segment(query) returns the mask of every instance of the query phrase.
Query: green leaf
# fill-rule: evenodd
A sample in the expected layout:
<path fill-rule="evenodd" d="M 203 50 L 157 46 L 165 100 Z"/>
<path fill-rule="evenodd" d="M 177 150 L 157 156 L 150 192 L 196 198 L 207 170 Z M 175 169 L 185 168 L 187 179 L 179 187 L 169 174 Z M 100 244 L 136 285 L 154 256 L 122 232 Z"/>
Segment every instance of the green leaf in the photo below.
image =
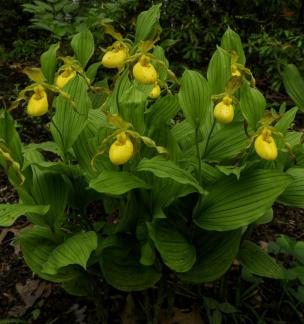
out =
<path fill-rule="evenodd" d="M 55 248 L 50 255 L 47 261 L 44 265 L 42 271 L 44 273 L 53 275 L 57 274 L 59 269 L 67 266 L 77 264 L 81 266 L 86 269 L 87 262 L 91 254 L 97 247 L 97 234 L 93 231 L 89 231 L 91 232 L 86 232 L 77 234 L 69 238 L 64 242 Z"/>
<path fill-rule="evenodd" d="M 12 225 L 13 225 L 17 218 L 28 213 L 34 213 L 38 215 L 42 215 L 46 214 L 49 209 L 49 206 L 33 205 L 34 206 L 29 205 L 15 204 L 16 205 L 4 204 L 0 204 L 0 226 L 4 227 L 8 227 Z"/>
<path fill-rule="evenodd" d="M 234 51 L 237 53 L 238 57 L 238 63 L 245 65 L 246 60 L 240 36 L 229 27 L 228 27 L 221 40 L 221 47 L 229 51 Z"/>
<path fill-rule="evenodd" d="M 291 182 L 292 178 L 288 175 L 275 170 L 255 170 L 241 177 L 239 181 L 233 176 L 228 177 L 221 180 L 208 188 L 209 193 L 204 199 L 201 205 L 197 209 L 194 216 L 196 224 L 200 227 L 209 230 L 225 231 L 235 229 L 249 224 L 253 222 L 263 215 L 270 208 L 277 198 Z"/>
<path fill-rule="evenodd" d="M 278 279 L 284 279 L 284 272 L 282 268 L 266 253 L 261 250 L 262 249 L 252 242 L 245 240 L 242 244 L 238 253 L 237 258 L 241 264 L 243 266 L 250 272 L 253 274 L 264 277 Z"/>
<path fill-rule="evenodd" d="M 208 83 L 204 77 L 200 73 L 190 70 L 186 70 L 183 74 L 181 81 L 181 86 L 180 91 L 178 95 L 180 106 L 187 120 L 192 124 L 194 128 L 197 128 L 204 124 L 210 112 L 210 108 L 212 105 L 211 96 L 211 92 Z"/>
<path fill-rule="evenodd" d="M 158 5 L 153 5 L 149 10 L 141 12 L 138 17 L 137 20 L 136 25 L 135 40 L 135 44 L 137 44 L 141 41 L 152 39 L 155 37 L 157 30 L 159 27 L 160 10 L 161 4 L 156 4 Z"/>
<path fill-rule="evenodd" d="M 85 81 L 79 76 L 77 76 L 66 85 L 65 90 L 70 96 L 71 99 L 76 103 L 78 112 L 61 94 L 56 100 L 56 112 L 52 120 L 51 127 L 51 131 L 56 143 L 61 147 L 65 153 L 74 143 L 85 126 L 88 118 L 88 112 L 91 107 L 91 103 L 87 93 L 87 86 Z"/>
<path fill-rule="evenodd" d="M 26 263 L 30 268 L 36 274 L 43 279 L 48 280 L 54 282 L 63 282 L 71 280 L 75 278 L 76 272 L 70 269 L 64 269 L 55 275 L 49 275 L 42 272 L 42 268 L 52 252 L 56 247 L 57 245 L 54 240 L 54 235 L 49 228 L 40 226 L 36 226 L 32 228 L 25 230 L 19 235 L 17 239 L 20 244 L 23 256 Z"/>
<path fill-rule="evenodd" d="M 139 163 L 137 167 L 137 171 L 145 171 L 152 172 L 156 177 L 163 178 L 169 178 L 180 184 L 189 185 L 195 188 L 199 193 L 203 194 L 204 192 L 203 188 L 199 185 L 196 179 L 188 172 L 184 170 L 171 161 L 167 160 L 161 156 L 156 156 L 151 159 L 144 159 Z"/>
<path fill-rule="evenodd" d="M 87 28 L 83 28 L 80 32 L 74 36 L 71 42 L 71 46 L 75 54 L 77 59 L 80 63 L 83 68 L 86 66 L 92 56 L 93 55 L 95 46 L 94 45 L 94 39 L 92 34 Z"/>
<path fill-rule="evenodd" d="M 266 107 L 266 101 L 264 97 L 260 91 L 255 88 L 251 88 L 248 83 L 245 83 L 241 89 L 240 100 L 240 107 L 243 115 L 249 125 L 253 130 L 257 130 L 257 124 L 262 117 L 264 116 L 264 112 Z"/>
<path fill-rule="evenodd" d="M 282 74 L 283 81 L 286 91 L 302 112 L 303 110 L 304 112 L 304 96 L 303 92 L 304 86 L 304 80 L 296 66 L 293 64 L 288 64 L 285 68 Z"/>
<path fill-rule="evenodd" d="M 278 199 L 278 201 L 282 203 L 287 206 L 300 208 L 304 208 L 304 168 L 292 168 L 287 170 L 287 174 L 291 175 L 294 179 L 289 185 Z"/>
<path fill-rule="evenodd" d="M 10 149 L 10 154 L 13 158 L 16 161 L 22 165 L 23 161 L 22 150 L 22 145 L 19 134 L 18 133 L 16 129 L 16 123 L 15 121 L 7 110 L 0 110 L 0 143 L 2 142 L 4 144 Z"/>
<path fill-rule="evenodd" d="M 175 117 L 177 113 L 180 109 L 177 96 L 165 96 L 156 101 L 157 102 L 152 105 L 151 105 L 145 115 L 146 125 L 147 123 L 147 130 L 148 128 L 151 134 L 153 130 L 158 129 L 158 127 L 163 123 L 168 123 Z"/>
<path fill-rule="evenodd" d="M 284 113 L 284 114 L 280 120 L 275 124 L 275 128 L 282 133 L 285 134 L 287 133 L 289 127 L 291 127 L 293 121 L 294 121 L 298 109 L 299 108 L 295 107 Z"/>
<path fill-rule="evenodd" d="M 161 256 L 164 263 L 171 269 L 177 272 L 185 272 L 191 269 L 196 260 L 196 251 L 194 246 L 188 242 L 184 235 L 180 232 L 171 224 L 165 220 L 160 220 L 153 223 L 147 224 L 150 236 L 154 243 Z"/>
<path fill-rule="evenodd" d="M 57 51 L 61 45 L 58 43 L 50 46 L 48 50 L 41 55 L 40 59 L 41 67 L 43 74 L 48 82 L 52 84 L 54 81 L 54 77 L 56 69 L 57 58 L 56 57 Z"/>
<path fill-rule="evenodd" d="M 231 58 L 228 52 L 217 46 L 217 49 L 211 58 L 210 62 L 208 66 L 207 75 L 208 82 L 211 88 L 212 94 L 219 94 L 225 92 L 225 87 L 227 83 L 231 77 Z"/>
<path fill-rule="evenodd" d="M 191 270 L 185 273 L 178 275 L 180 279 L 194 283 L 200 283 L 213 281 L 221 277 L 230 267 L 237 253 L 239 247 L 241 235 L 241 230 L 234 230 L 236 231 L 218 232 L 199 231 L 197 236 L 194 241 L 194 245 L 196 246 L 197 256 L 197 260 Z"/>
<path fill-rule="evenodd" d="M 165 81 L 167 78 L 167 70 L 169 66 L 169 63 L 165 56 L 165 52 L 163 48 L 159 46 L 155 46 L 153 51 L 153 55 L 164 63 L 164 65 L 159 63 L 160 62 L 155 62 L 154 64 L 159 74 L 158 78 L 163 81 Z"/>
<path fill-rule="evenodd" d="M 219 161 L 233 158 L 239 155 L 248 145 L 249 140 L 248 140 L 243 129 L 243 123 L 233 123 L 222 128 L 213 135 L 210 140 L 206 153 L 206 159 L 213 161 Z"/>
<path fill-rule="evenodd" d="M 119 113 L 123 118 L 125 120 L 131 123 L 136 130 L 140 133 L 144 133 L 145 127 L 144 118 L 145 102 L 147 97 L 144 93 L 140 91 L 133 86 L 128 89 L 118 98 L 119 106 Z"/>
<path fill-rule="evenodd" d="M 50 208 L 46 215 L 42 218 L 31 214 L 28 215 L 32 222 L 39 224 L 47 224 L 53 228 L 60 227 L 64 221 L 66 217 L 65 209 L 67 204 L 69 188 L 63 177 L 59 174 L 47 171 L 42 171 L 36 166 L 32 163 L 33 179 L 33 183 L 31 191 L 32 196 L 36 204 L 41 205 L 49 205 Z"/>
<path fill-rule="evenodd" d="M 296 242 L 296 243 L 294 247 L 294 254 L 297 259 L 303 264 L 304 264 L 304 241 L 300 241 Z M 304 268 L 303 270 L 303 275 L 304 273 Z"/>
<path fill-rule="evenodd" d="M 152 266 L 145 266 L 140 263 L 140 247 L 135 241 L 130 238 L 126 238 L 124 239 L 118 239 L 108 246 L 104 248 L 101 255 L 100 264 L 102 272 L 106 281 L 115 288 L 124 291 L 140 291 L 154 286 L 161 277 L 161 273 L 157 272 Z"/>
<path fill-rule="evenodd" d="M 149 189 L 149 185 L 139 178 L 132 174 L 127 172 L 109 171 L 104 171 L 99 174 L 97 178 L 93 179 L 90 183 L 89 186 L 98 192 L 113 195 L 120 195 L 134 189 L 139 188 Z"/>
<path fill-rule="evenodd" d="M 97 62 L 92 64 L 91 64 L 86 71 L 86 75 L 90 80 L 92 84 L 94 81 L 98 70 L 101 65 L 101 62 Z"/>

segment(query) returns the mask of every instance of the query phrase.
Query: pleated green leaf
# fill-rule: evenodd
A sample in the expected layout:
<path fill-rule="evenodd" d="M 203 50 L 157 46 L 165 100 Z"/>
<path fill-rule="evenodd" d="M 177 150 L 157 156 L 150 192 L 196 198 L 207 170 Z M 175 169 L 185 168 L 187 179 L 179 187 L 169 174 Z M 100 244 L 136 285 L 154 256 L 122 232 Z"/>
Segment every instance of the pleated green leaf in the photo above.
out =
<path fill-rule="evenodd" d="M 23 161 L 22 150 L 22 145 L 19 134 L 18 133 L 16 129 L 16 123 L 9 112 L 8 111 L 3 109 L 4 110 L 0 110 L 0 141 L 4 144 L 10 149 L 10 153 L 14 160 L 18 162 L 22 165 Z"/>
<path fill-rule="evenodd" d="M 171 119 L 175 117 L 177 113 L 180 109 L 177 96 L 165 96 L 156 101 L 149 109 L 146 113 L 145 115 L 145 119 L 147 124 L 148 129 L 153 128 L 153 129 L 157 129 L 161 123 L 168 123 L 172 120 Z"/>
<path fill-rule="evenodd" d="M 140 133 L 144 133 L 145 127 L 144 118 L 145 102 L 147 97 L 144 93 L 139 90 L 134 86 L 133 86 L 128 89 L 118 98 L 119 102 L 119 113 L 123 118 L 125 120 L 131 123 L 136 130 Z"/>
<path fill-rule="evenodd" d="M 231 265 L 238 251 L 241 235 L 241 230 L 234 230 L 236 231 L 218 232 L 201 231 L 198 236 L 194 241 L 197 253 L 197 260 L 191 270 L 185 273 L 178 275 L 180 279 L 194 283 L 201 283 L 213 281 L 224 275 Z"/>
<path fill-rule="evenodd" d="M 159 79 L 163 81 L 165 81 L 167 77 L 167 68 L 169 67 L 169 63 L 165 56 L 165 52 L 163 48 L 160 46 L 155 46 L 154 50 L 153 51 L 153 55 L 164 63 L 165 64 L 161 64 L 157 62 L 154 63 L 159 75 Z"/>
<path fill-rule="evenodd" d="M 77 59 L 80 63 L 83 68 L 86 66 L 92 56 L 93 55 L 95 46 L 94 45 L 94 39 L 92 33 L 86 28 L 82 28 L 82 29 L 79 33 L 74 36 L 71 42 L 71 46 L 75 54 Z"/>
<path fill-rule="evenodd" d="M 221 47 L 225 49 L 225 50 L 234 51 L 238 54 L 238 63 L 245 65 L 246 60 L 240 36 L 229 27 L 228 27 L 221 40 Z"/>
<path fill-rule="evenodd" d="M 227 83 L 231 77 L 231 58 L 228 52 L 224 50 L 219 46 L 211 58 L 210 62 L 208 66 L 207 75 L 208 82 L 211 88 L 212 94 L 216 94 L 223 93 L 225 89 Z"/>
<path fill-rule="evenodd" d="M 59 273 L 55 275 L 51 275 L 43 273 L 42 269 L 45 263 L 57 245 L 54 240 L 54 235 L 49 228 L 40 226 L 36 226 L 22 232 L 17 239 L 20 244 L 23 256 L 26 263 L 30 268 L 33 272 L 43 279 L 48 280 L 54 282 L 63 282 L 68 281 L 73 279 L 77 274 L 74 270 L 70 269 L 62 269 Z"/>
<path fill-rule="evenodd" d="M 101 254 L 100 263 L 101 269 L 105 279 L 108 283 L 117 289 L 124 291 L 140 291 L 154 286 L 161 278 L 161 273 L 155 270 L 154 266 L 145 266 L 140 263 L 140 248 L 138 244 L 131 239 L 126 238 L 124 239 L 117 239 L 114 245 L 104 248 Z"/>
<path fill-rule="evenodd" d="M 167 160 L 161 156 L 157 156 L 150 159 L 144 159 L 139 163 L 137 167 L 137 171 L 145 171 L 152 172 L 156 177 L 163 178 L 169 178 L 181 184 L 189 185 L 195 188 L 197 192 L 203 194 L 204 192 L 203 188 L 199 185 L 196 179 L 188 172 L 181 168 L 171 161 Z"/>
<path fill-rule="evenodd" d="M 48 82 L 52 84 L 54 81 L 54 77 L 56 69 L 57 58 L 56 55 L 58 50 L 60 46 L 59 43 L 50 46 L 48 50 L 42 54 L 40 58 L 41 68 L 44 76 Z"/>
<path fill-rule="evenodd" d="M 286 112 L 284 114 L 280 120 L 275 124 L 275 128 L 282 133 L 285 134 L 287 133 L 289 127 L 291 127 L 293 121 L 294 121 L 296 114 L 298 110 L 298 107 L 294 107 Z"/>
<path fill-rule="evenodd" d="M 224 159 L 230 159 L 235 157 L 240 154 L 242 150 L 246 148 L 248 144 L 248 140 L 245 134 L 243 127 L 243 123 L 233 123 L 226 126 L 221 129 L 214 134 L 211 138 L 205 154 L 207 159 L 214 161 L 220 161 Z"/>
<path fill-rule="evenodd" d="M 26 214 L 27 213 L 34 213 L 39 215 L 43 215 L 46 214 L 49 209 L 49 206 L 33 205 L 28 205 L 16 204 L 12 205 L 8 204 L 0 204 L 0 226 L 5 227 L 7 227 L 13 225 L 16 220 L 21 216 Z"/>
<path fill-rule="evenodd" d="M 226 177 L 208 188 L 209 193 L 205 198 L 201 206 L 197 210 L 195 216 L 195 223 L 201 228 L 209 230 L 224 231 L 236 229 L 249 224 L 255 221 L 264 214 L 272 205 L 278 196 L 283 193 L 285 189 L 292 181 L 292 177 L 277 170 L 256 170 L 240 177 L 239 182 L 234 176 Z"/>
<path fill-rule="evenodd" d="M 148 40 L 149 39 L 153 39 L 156 34 L 157 30 L 159 26 L 160 10 L 161 4 L 156 4 L 158 5 L 153 5 L 149 10 L 141 12 L 138 16 L 136 24 L 135 40 L 135 44 L 137 44 L 142 41 Z"/>
<path fill-rule="evenodd" d="M 304 208 L 304 168 L 292 168 L 288 170 L 287 169 L 287 173 L 292 176 L 294 180 L 291 183 L 285 190 L 282 195 L 278 198 L 279 202 L 283 203 L 283 204 L 291 207 Z"/>
<path fill-rule="evenodd" d="M 196 128 L 200 127 L 207 120 L 208 115 L 210 112 L 210 106 L 212 106 L 211 95 L 211 91 L 208 83 L 204 77 L 199 73 L 195 71 L 187 70 L 183 74 L 181 81 L 181 87 L 178 96 L 180 106 L 187 120 Z"/>
<path fill-rule="evenodd" d="M 252 242 L 245 240 L 242 244 L 238 253 L 237 258 L 242 265 L 250 272 L 253 274 L 264 277 L 278 279 L 284 279 L 284 272 L 281 266 L 278 265 L 268 254 L 261 250 L 262 249 Z"/>
<path fill-rule="evenodd" d="M 304 111 L 304 97 L 303 93 L 304 85 L 304 80 L 296 66 L 293 64 L 288 64 L 285 68 L 282 74 L 283 81 L 286 91 L 299 108 L 300 110 Z"/>
<path fill-rule="evenodd" d="M 159 252 L 164 263 L 171 269 L 177 272 L 185 272 L 191 269 L 196 260 L 196 251 L 194 246 L 188 242 L 185 236 L 180 232 L 171 224 L 165 220 L 160 220 L 153 223 L 147 224 L 149 232 L 150 237 L 153 241 L 156 247 Z"/>
<path fill-rule="evenodd" d="M 87 93 L 87 83 L 78 75 L 65 86 L 65 90 L 76 105 L 78 112 L 61 94 L 56 100 L 56 111 L 51 124 L 51 131 L 56 143 L 61 147 L 65 153 L 74 143 L 85 126 L 88 118 L 88 112 L 91 107 L 91 103 Z"/>
<path fill-rule="evenodd" d="M 66 216 L 65 209 L 67 204 L 68 196 L 69 189 L 67 184 L 63 178 L 60 174 L 47 171 L 41 171 L 38 166 L 32 165 L 33 179 L 33 183 L 31 193 L 34 200 L 36 204 L 41 205 L 49 205 L 50 209 L 43 218 L 35 215 L 30 214 L 29 216 L 32 221 L 36 224 L 47 224 L 53 228 L 60 227 L 64 221 Z"/>
<path fill-rule="evenodd" d="M 247 82 L 241 87 L 240 102 L 240 107 L 243 115 L 250 127 L 254 130 L 256 130 L 258 121 L 263 117 L 265 111 L 266 105 L 266 101 L 264 97 L 260 91 L 255 88 L 251 88 Z"/>
<path fill-rule="evenodd" d="M 44 265 L 42 271 L 44 273 L 52 275 L 57 274 L 59 269 L 67 266 L 76 264 L 81 266 L 86 270 L 86 265 L 89 258 L 91 254 L 97 247 L 97 234 L 93 231 L 89 231 L 91 232 L 86 232 L 77 234 L 69 238 L 64 242 L 55 248 L 50 255 L 47 261 Z"/>
<path fill-rule="evenodd" d="M 149 185 L 147 184 L 141 179 L 132 174 L 127 172 L 109 171 L 104 171 L 94 179 L 90 182 L 89 186 L 98 192 L 113 195 L 120 195 L 137 188 L 141 188 L 148 189 Z"/>

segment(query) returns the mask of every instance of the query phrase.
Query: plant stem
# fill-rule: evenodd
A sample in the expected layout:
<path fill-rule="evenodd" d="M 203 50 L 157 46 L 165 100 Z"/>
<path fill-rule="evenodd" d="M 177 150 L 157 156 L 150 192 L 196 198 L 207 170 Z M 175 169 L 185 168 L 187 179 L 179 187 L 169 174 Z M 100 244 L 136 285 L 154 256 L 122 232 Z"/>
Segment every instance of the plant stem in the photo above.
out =
<path fill-rule="evenodd" d="M 205 148 L 204 151 L 204 155 L 206 154 L 208 147 L 209 142 L 212 134 L 214 130 L 215 124 L 216 122 L 214 118 L 212 124 L 210 131 L 206 140 Z"/>
<path fill-rule="evenodd" d="M 201 172 L 202 166 L 201 161 L 201 157 L 199 145 L 199 127 L 197 127 L 195 131 L 195 144 L 197 156 L 198 162 L 198 181 L 200 185 L 201 183 Z"/>

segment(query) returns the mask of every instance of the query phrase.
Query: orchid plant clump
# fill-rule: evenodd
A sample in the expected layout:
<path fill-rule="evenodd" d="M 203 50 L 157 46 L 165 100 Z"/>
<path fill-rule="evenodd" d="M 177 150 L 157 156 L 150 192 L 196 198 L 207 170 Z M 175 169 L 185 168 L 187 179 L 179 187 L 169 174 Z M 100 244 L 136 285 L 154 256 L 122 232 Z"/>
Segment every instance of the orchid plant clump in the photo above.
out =
<path fill-rule="evenodd" d="M 90 31 L 84 27 L 72 40 L 73 57 L 58 57 L 59 44 L 52 45 L 41 57 L 41 68 L 29 68 L 25 70 L 32 83 L 20 93 L 10 109 L 17 109 L 21 101 L 28 100 L 27 113 L 35 118 L 48 113 L 51 141 L 26 145 L 21 142 L 10 111 L 2 109 L 0 117 L 0 163 L 19 196 L 19 204 L 0 204 L 0 226 L 10 227 L 21 215 L 25 215 L 33 225 L 22 232 L 18 238 L 25 261 L 35 274 L 46 280 L 61 283 L 68 293 L 83 296 L 94 296 L 99 286 L 106 284 L 123 291 L 133 292 L 155 287 L 171 273 L 175 282 L 199 284 L 219 279 L 228 271 L 235 259 L 248 271 L 256 275 L 280 279 L 284 278 L 283 268 L 251 241 L 246 233 L 255 224 L 271 222 L 272 216 L 272 205 L 277 201 L 289 206 L 304 207 L 304 152 L 301 132 L 291 129 L 298 107 L 287 110 L 283 104 L 278 112 L 269 108 L 263 95 L 256 87 L 252 73 L 246 65 L 246 60 L 239 35 L 228 28 L 211 58 L 206 77 L 196 71 L 186 69 L 180 78 L 170 70 L 163 48 L 157 44 L 161 31 L 159 24 L 160 5 L 156 5 L 138 16 L 134 40 L 126 39 L 110 25 L 103 25 L 104 32 L 112 36 L 115 41 L 105 51 L 99 62 L 89 62 L 96 48 Z M 104 209 L 101 216 L 89 214 L 89 207 L 100 202 Z M 57 157 L 49 161 L 42 155 L 44 151 L 52 152 Z M 113 79 L 101 78 L 105 71 L 114 71 Z"/>

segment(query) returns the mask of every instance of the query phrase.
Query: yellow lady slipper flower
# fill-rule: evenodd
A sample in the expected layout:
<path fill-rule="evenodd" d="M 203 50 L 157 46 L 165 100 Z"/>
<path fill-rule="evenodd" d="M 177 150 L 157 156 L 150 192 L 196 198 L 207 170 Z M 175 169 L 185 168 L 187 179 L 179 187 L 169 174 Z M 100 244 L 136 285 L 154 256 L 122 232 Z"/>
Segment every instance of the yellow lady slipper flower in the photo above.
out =
<path fill-rule="evenodd" d="M 109 158 L 112 163 L 116 165 L 120 165 L 124 164 L 130 160 L 132 158 L 134 150 L 133 143 L 125 132 L 122 132 L 117 135 L 116 140 L 110 147 L 109 152 Z"/>
<path fill-rule="evenodd" d="M 56 86 L 61 89 L 64 88 L 65 85 L 76 76 L 76 71 L 71 68 L 67 68 L 61 73 L 60 73 L 56 80 Z"/>
<path fill-rule="evenodd" d="M 228 124 L 231 123 L 234 117 L 234 108 L 231 103 L 232 103 L 232 98 L 228 96 L 225 96 L 222 100 L 222 101 L 217 104 L 214 109 L 214 116 L 217 122 L 224 124 Z"/>
<path fill-rule="evenodd" d="M 241 76 L 241 73 L 238 68 L 236 64 L 232 64 L 231 67 L 231 72 L 232 76 L 239 77 Z"/>
<path fill-rule="evenodd" d="M 150 62 L 150 58 L 144 55 L 142 55 L 138 62 L 134 65 L 133 70 L 133 75 L 136 80 L 142 83 L 147 84 L 152 84 L 156 83 L 158 76 L 157 72 L 155 68 Z"/>
<path fill-rule="evenodd" d="M 255 140 L 255 150 L 258 155 L 263 159 L 271 161 L 276 159 L 278 155 L 278 152 L 276 144 L 273 137 L 272 137 L 270 129 L 264 128 L 261 133 Z"/>
<path fill-rule="evenodd" d="M 159 85 L 156 83 L 152 89 L 149 95 L 150 98 L 153 99 L 157 99 L 160 95 L 161 90 Z"/>
<path fill-rule="evenodd" d="M 48 112 L 48 104 L 47 95 L 43 87 L 42 86 L 38 86 L 34 88 L 34 93 L 31 97 L 28 103 L 27 109 L 27 113 L 31 116 L 36 117 L 42 116 Z"/>
<path fill-rule="evenodd" d="M 124 64 L 129 55 L 128 53 L 128 49 L 126 46 L 118 45 L 117 46 L 113 48 L 113 49 L 106 52 L 102 58 L 101 62 L 104 67 L 109 68 L 116 68 L 120 69 Z"/>

